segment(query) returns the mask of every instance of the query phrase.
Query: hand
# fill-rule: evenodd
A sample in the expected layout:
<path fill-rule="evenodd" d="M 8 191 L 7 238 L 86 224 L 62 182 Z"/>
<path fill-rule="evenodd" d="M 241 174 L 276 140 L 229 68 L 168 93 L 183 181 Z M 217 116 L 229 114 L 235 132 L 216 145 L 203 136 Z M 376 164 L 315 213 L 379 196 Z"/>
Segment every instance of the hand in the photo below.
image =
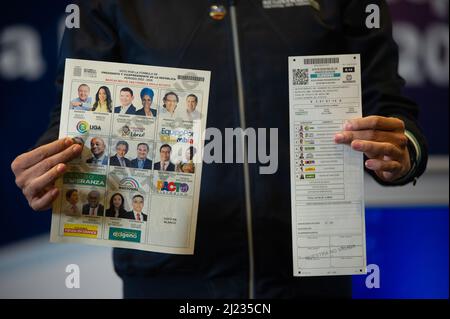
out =
<path fill-rule="evenodd" d="M 369 117 L 355 119 L 348 121 L 344 126 L 344 131 L 335 135 L 335 142 L 341 144 L 349 144 L 354 150 L 362 152 L 369 158 L 364 164 L 368 169 L 373 170 L 380 179 L 386 182 L 390 182 L 405 176 L 409 171 L 411 167 L 409 153 L 407 146 L 408 139 L 404 133 L 405 129 L 404 123 L 401 119 L 376 116 L 367 116 Z"/>
<path fill-rule="evenodd" d="M 16 178 L 15 180 L 17 185 L 22 191 L 28 201 L 29 206 L 36 211 L 45 210 L 50 208 L 52 203 L 58 195 L 58 189 L 54 187 L 55 180 L 65 172 L 67 162 L 75 158 L 81 154 L 82 146 L 75 144 L 71 138 L 63 138 L 35 149 L 29 152 L 20 155 L 11 163 L 11 168 Z"/>
<path fill-rule="evenodd" d="M 71 105 L 75 107 L 81 106 L 83 104 L 80 102 L 71 102 Z"/>

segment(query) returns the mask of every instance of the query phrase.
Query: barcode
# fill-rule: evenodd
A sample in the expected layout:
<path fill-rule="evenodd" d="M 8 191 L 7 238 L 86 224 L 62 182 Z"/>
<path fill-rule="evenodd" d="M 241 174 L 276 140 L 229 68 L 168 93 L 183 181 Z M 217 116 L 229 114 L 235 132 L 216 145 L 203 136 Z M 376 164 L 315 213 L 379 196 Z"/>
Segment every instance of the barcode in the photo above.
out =
<path fill-rule="evenodd" d="M 204 77 L 193 76 L 189 75 L 178 75 L 178 79 L 180 80 L 195 81 L 199 81 L 203 82 L 204 81 Z"/>
<path fill-rule="evenodd" d="M 308 76 L 308 69 L 293 69 L 293 85 L 304 85 L 308 84 L 309 79 Z"/>
<path fill-rule="evenodd" d="M 81 76 L 82 68 L 79 66 L 75 66 L 73 70 L 73 76 Z"/>
<path fill-rule="evenodd" d="M 335 57 L 330 57 L 326 58 L 308 58 L 304 59 L 304 64 L 326 64 L 339 63 L 339 58 Z"/>

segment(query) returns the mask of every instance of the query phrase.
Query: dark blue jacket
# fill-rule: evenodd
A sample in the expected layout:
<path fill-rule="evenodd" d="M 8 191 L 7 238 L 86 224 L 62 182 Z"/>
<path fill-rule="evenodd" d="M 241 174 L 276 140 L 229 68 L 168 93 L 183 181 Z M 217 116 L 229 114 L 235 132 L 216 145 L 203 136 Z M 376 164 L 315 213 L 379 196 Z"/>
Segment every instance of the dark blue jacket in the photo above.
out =
<path fill-rule="evenodd" d="M 144 169 L 152 169 L 152 161 L 146 158 L 144 162 L 143 170 Z M 138 168 L 138 159 L 136 158 L 130 161 L 130 167 L 137 168 Z"/>
<path fill-rule="evenodd" d="M 175 171 L 175 165 L 172 163 L 170 161 L 167 167 L 166 171 Z M 161 170 L 161 164 L 160 162 L 156 162 L 154 166 L 154 170 Z"/>
<path fill-rule="evenodd" d="M 119 159 L 117 155 L 115 155 L 110 157 L 110 162 L 108 163 L 112 166 L 121 166 Z M 131 165 L 131 161 L 127 158 L 123 158 L 126 167 L 132 167 Z"/>
<path fill-rule="evenodd" d="M 142 108 L 138 110 L 135 113 L 135 115 L 141 115 L 145 116 L 146 115 L 144 109 L 145 108 Z M 150 108 L 150 112 L 152 113 L 153 117 L 156 117 L 157 115 L 157 110 L 156 110 L 152 108 Z"/>
<path fill-rule="evenodd" d="M 125 114 L 135 115 L 136 113 L 136 109 L 132 103 L 127 110 Z M 114 109 L 114 113 L 120 113 L 121 109 L 121 106 L 116 106 Z"/>
<path fill-rule="evenodd" d="M 272 175 L 259 175 L 258 164 L 250 164 L 250 175 L 254 254 L 254 291 L 256 297 L 273 297 L 296 298 L 303 296 L 351 296 L 351 278 L 346 276 L 298 278 L 292 276 L 292 263 L 289 146 L 288 56 L 357 53 L 361 53 L 364 116 L 374 114 L 401 117 L 419 141 L 425 156 L 416 171 L 416 177 L 423 173 L 426 161 L 426 145 L 417 124 L 418 106 L 400 94 L 404 82 L 397 73 L 398 61 L 397 47 L 392 38 L 390 17 L 385 2 L 377 0 L 320 0 L 320 11 L 308 6 L 295 6 L 286 8 L 264 9 L 261 0 L 235 1 L 246 108 L 246 126 L 256 128 L 279 128 L 278 171 Z M 208 15 L 212 4 L 229 4 L 224 1 L 195 0 L 97 1 L 91 0 L 80 4 L 81 25 L 79 29 L 66 30 L 59 62 L 58 86 L 62 88 L 64 61 L 65 57 L 182 68 L 204 69 L 212 71 L 207 127 L 216 127 L 224 133 L 225 128 L 240 127 L 236 78 L 232 36 L 229 13 L 223 20 L 214 20 Z M 195 254 L 191 256 L 162 254 L 123 249 L 114 249 L 114 268 L 124 280 L 125 296 L 156 297 L 248 297 L 249 277 L 249 251 L 245 210 L 243 168 L 241 164 L 216 164 L 203 165 Z M 365 28 L 366 6 L 373 3 L 381 7 L 381 29 L 369 29 Z M 57 106 L 48 133 L 40 140 L 40 144 L 57 139 L 60 111 Z"/>

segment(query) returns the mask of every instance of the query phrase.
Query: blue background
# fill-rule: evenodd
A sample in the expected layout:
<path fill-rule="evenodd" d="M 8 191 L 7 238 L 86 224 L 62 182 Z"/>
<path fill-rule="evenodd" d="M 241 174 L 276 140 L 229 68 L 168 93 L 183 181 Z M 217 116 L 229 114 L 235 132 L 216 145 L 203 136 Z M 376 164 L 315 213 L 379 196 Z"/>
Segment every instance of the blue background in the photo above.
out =
<path fill-rule="evenodd" d="M 367 265 L 376 264 L 380 271 L 380 288 L 367 289 L 365 281 L 367 276 L 353 276 L 353 298 L 448 298 L 449 282 L 449 256 L 448 207 L 419 207 L 415 208 L 366 208 L 366 233 Z"/>

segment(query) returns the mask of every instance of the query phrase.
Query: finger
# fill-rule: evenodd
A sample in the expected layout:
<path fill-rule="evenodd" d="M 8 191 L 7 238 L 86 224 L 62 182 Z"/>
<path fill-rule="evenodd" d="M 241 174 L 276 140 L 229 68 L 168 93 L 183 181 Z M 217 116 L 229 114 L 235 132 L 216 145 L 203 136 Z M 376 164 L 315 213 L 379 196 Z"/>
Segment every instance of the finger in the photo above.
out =
<path fill-rule="evenodd" d="M 345 131 L 335 134 L 335 142 L 341 144 L 350 144 L 354 140 L 364 140 L 382 142 L 387 142 L 402 147 L 406 146 L 407 142 L 407 137 L 402 133 L 385 131 L 375 130 L 363 130 L 359 131 Z"/>
<path fill-rule="evenodd" d="M 40 193 L 45 193 L 46 189 L 49 185 L 53 185 L 54 181 L 63 174 L 66 169 L 66 164 L 58 164 L 50 170 L 42 175 L 32 180 L 23 190 L 24 195 L 28 198 L 32 198 L 37 197 Z"/>
<path fill-rule="evenodd" d="M 346 131 L 342 132 L 335 134 L 334 139 L 335 143 L 342 144 L 349 144 L 353 141 L 354 137 L 353 131 Z"/>
<path fill-rule="evenodd" d="M 390 117 L 374 116 L 369 116 L 367 117 L 349 120 L 344 124 L 344 130 L 348 131 L 365 130 L 381 130 L 390 131 L 397 130 L 404 131 L 405 127 L 403 121 L 397 118 Z"/>
<path fill-rule="evenodd" d="M 59 191 L 57 188 L 53 188 L 40 197 L 36 197 L 32 199 L 29 203 L 30 206 L 33 210 L 38 211 L 46 210 L 50 208 L 51 208 L 53 201 L 57 198 Z"/>
<path fill-rule="evenodd" d="M 387 181 L 391 181 L 395 179 L 396 179 L 396 175 L 395 174 L 391 172 L 384 171 L 380 174 L 382 175 L 384 180 Z"/>
<path fill-rule="evenodd" d="M 23 154 L 17 157 L 13 162 L 11 166 L 12 170 L 16 175 L 18 171 L 24 170 L 42 161 L 46 158 L 60 152 L 68 147 L 73 144 L 73 140 L 70 138 L 63 138 L 48 144 L 44 145 L 33 150 L 29 152 Z"/>
<path fill-rule="evenodd" d="M 387 160 L 374 159 L 370 159 L 365 162 L 365 166 L 369 169 L 375 171 L 381 171 L 385 172 L 394 173 L 401 171 L 402 167 L 402 166 L 399 162 L 391 160 L 385 161 Z"/>
<path fill-rule="evenodd" d="M 402 158 L 403 153 L 399 148 L 394 145 L 390 143 L 358 140 L 354 140 L 351 144 L 352 149 L 357 151 L 364 152 L 367 156 L 371 158 L 378 157 L 388 156 L 394 159 L 398 159 Z"/>
<path fill-rule="evenodd" d="M 42 175 L 47 172 L 53 168 L 58 164 L 62 163 L 66 163 L 80 155 L 82 148 L 80 145 L 76 144 L 57 154 L 45 159 L 38 164 L 26 170 L 16 178 L 16 182 L 19 187 L 24 187 L 35 178 Z"/>
<path fill-rule="evenodd" d="M 61 152 L 54 155 L 46 159 L 37 165 L 36 166 L 37 170 L 41 173 L 40 175 L 54 167 L 58 164 L 61 163 L 66 163 L 79 156 L 82 150 L 82 148 L 79 144 L 75 144 Z"/>

